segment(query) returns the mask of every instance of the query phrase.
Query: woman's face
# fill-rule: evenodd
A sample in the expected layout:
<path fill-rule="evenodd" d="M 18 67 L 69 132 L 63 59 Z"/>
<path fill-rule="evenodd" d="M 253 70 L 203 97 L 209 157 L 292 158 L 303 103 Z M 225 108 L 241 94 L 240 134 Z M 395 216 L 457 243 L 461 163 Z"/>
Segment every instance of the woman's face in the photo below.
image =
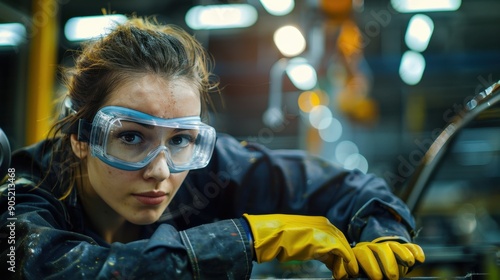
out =
<path fill-rule="evenodd" d="M 153 223 L 158 220 L 161 215 L 169 204 L 187 175 L 188 171 L 177 173 L 170 173 L 164 153 L 160 153 L 151 163 L 142 169 L 135 171 L 125 171 L 110 166 L 88 153 L 87 160 L 88 182 L 84 187 L 85 197 L 93 199 L 92 207 L 100 207 L 103 213 L 112 213 L 122 217 L 131 223 L 140 225 Z M 185 80 L 166 80 L 156 75 L 151 74 L 142 76 L 135 76 L 127 81 L 112 92 L 104 106 L 120 106 L 140 111 L 158 117 L 166 119 L 200 115 L 201 105 L 199 94 L 196 87 Z M 88 200 L 84 205 L 89 205 Z"/>

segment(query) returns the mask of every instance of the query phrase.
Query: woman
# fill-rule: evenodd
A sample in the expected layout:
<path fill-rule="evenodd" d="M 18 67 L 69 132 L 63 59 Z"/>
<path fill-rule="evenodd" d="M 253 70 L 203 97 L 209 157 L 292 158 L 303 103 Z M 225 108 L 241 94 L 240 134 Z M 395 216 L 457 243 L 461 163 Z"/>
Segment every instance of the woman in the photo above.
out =
<path fill-rule="evenodd" d="M 336 279 L 364 273 L 373 278 L 396 278 L 425 258 L 421 248 L 410 242 L 414 234 L 414 222 L 404 204 L 392 194 L 382 180 L 354 171 L 342 170 L 298 151 L 271 151 L 257 145 L 242 145 L 228 135 L 216 135 L 213 128 L 201 122 L 209 102 L 208 94 L 216 85 L 211 81 L 207 56 L 200 44 L 184 31 L 172 26 L 162 26 L 150 20 L 132 18 L 105 37 L 85 46 L 67 80 L 70 113 L 55 124 L 50 139 L 17 151 L 12 159 L 12 168 L 2 194 L 2 236 L 15 235 L 15 242 L 7 238 L 1 238 L 1 262 L 11 274 L 24 279 L 69 278 L 107 279 L 112 278 L 249 279 L 253 261 L 264 262 L 277 258 L 281 261 L 317 259 L 325 263 Z M 15 200 L 15 212 L 7 211 L 10 200 Z"/>

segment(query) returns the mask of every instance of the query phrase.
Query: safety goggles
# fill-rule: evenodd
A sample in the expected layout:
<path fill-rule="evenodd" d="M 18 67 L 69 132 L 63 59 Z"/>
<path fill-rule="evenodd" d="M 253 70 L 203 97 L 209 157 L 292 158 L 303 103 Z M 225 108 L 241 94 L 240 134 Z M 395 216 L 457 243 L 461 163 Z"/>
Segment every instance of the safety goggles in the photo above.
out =
<path fill-rule="evenodd" d="M 170 171 L 175 173 L 187 170 L 203 168 L 208 164 L 212 154 L 216 139 L 215 128 L 201 122 L 200 117 L 188 117 L 169 119 L 158 118 L 139 111 L 117 106 L 108 106 L 99 110 L 91 123 L 80 119 L 78 131 L 78 140 L 89 142 L 92 155 L 97 157 L 110 166 L 128 171 L 141 169 L 146 166 L 163 151 Z"/>

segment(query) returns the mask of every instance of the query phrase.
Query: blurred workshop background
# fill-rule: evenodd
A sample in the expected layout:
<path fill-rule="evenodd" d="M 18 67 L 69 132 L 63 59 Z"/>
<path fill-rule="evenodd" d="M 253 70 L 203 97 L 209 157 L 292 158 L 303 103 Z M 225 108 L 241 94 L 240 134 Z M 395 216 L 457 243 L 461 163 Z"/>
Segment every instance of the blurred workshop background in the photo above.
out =
<path fill-rule="evenodd" d="M 220 79 L 221 94 L 212 96 L 217 109 L 209 120 L 219 131 L 229 133 L 243 141 L 257 141 L 271 148 L 297 148 L 304 149 L 350 169 L 355 168 L 382 176 L 395 188 L 409 177 L 425 151 L 443 128 L 471 97 L 500 79 L 500 36 L 498 36 L 500 1 L 496 0 L 368 0 L 225 0 L 0 0 L 0 127 L 7 133 L 13 149 L 43 139 L 54 114 L 53 101 L 64 92 L 59 83 L 57 67 L 72 66 L 74 55 L 81 43 L 109 30 L 109 22 L 119 22 L 127 15 L 156 16 L 160 22 L 180 25 L 196 36 L 214 57 L 216 63 L 214 71 Z"/>

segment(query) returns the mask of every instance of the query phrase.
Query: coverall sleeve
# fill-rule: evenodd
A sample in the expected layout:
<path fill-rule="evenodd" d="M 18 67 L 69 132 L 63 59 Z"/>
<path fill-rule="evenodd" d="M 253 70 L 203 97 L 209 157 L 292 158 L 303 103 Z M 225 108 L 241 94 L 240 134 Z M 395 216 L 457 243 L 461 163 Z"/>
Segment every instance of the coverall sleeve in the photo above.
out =
<path fill-rule="evenodd" d="M 370 241 L 378 237 L 396 235 L 404 241 L 410 241 L 415 234 L 415 222 L 407 206 L 391 190 L 385 180 L 371 174 L 365 174 L 357 170 L 346 170 L 323 159 L 298 150 L 270 150 L 261 145 L 249 144 L 241 144 L 232 137 L 221 135 L 218 139 L 215 155 L 213 170 L 205 173 L 218 175 L 215 181 L 224 187 L 224 194 L 221 200 L 230 207 L 221 212 L 237 215 L 244 213 L 257 214 L 278 213 L 326 216 L 332 223 L 345 233 L 350 242 Z"/>
<path fill-rule="evenodd" d="M 251 271 L 251 256 L 248 242 L 239 221 L 230 219 L 196 227 L 183 231 L 178 231 L 168 224 L 161 224 L 149 239 L 140 240 L 125 244 L 121 243 L 99 244 L 88 235 L 71 231 L 71 226 L 64 205 L 49 192 L 41 188 L 34 188 L 30 185 L 16 186 L 15 190 L 4 184 L 0 201 L 1 208 L 0 257 L 2 275 L 10 274 L 9 279 L 221 279 L 248 279 Z M 8 196 L 15 196 L 15 205 L 11 203 L 14 208 L 8 208 Z"/>

